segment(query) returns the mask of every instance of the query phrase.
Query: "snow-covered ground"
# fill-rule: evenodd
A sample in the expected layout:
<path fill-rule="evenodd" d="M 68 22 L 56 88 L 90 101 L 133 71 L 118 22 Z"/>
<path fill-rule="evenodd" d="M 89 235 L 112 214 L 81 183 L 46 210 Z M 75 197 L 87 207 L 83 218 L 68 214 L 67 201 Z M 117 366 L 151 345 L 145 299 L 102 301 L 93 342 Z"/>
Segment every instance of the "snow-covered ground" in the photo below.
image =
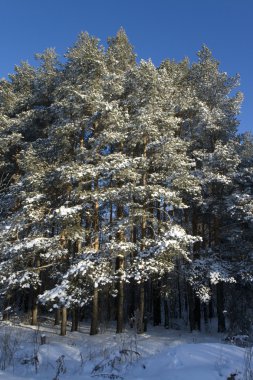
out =
<path fill-rule="evenodd" d="M 149 328 L 148 332 L 142 335 L 136 335 L 131 328 L 122 334 L 115 334 L 111 327 L 96 336 L 89 336 L 88 325 L 83 325 L 80 332 L 69 333 L 66 337 L 59 337 L 59 327 L 52 328 L 45 324 L 36 329 L 22 325 L 10 325 L 2 323 L 0 327 L 0 379 L 7 380 L 70 380 L 102 378 L 133 380 L 213 380 L 217 379 L 222 380 L 232 379 L 241 380 L 245 378 L 245 367 L 249 350 L 224 342 L 223 335 L 182 331 L 178 330 L 166 330 L 162 327 Z M 40 345 L 42 335 L 46 335 L 46 344 Z"/>

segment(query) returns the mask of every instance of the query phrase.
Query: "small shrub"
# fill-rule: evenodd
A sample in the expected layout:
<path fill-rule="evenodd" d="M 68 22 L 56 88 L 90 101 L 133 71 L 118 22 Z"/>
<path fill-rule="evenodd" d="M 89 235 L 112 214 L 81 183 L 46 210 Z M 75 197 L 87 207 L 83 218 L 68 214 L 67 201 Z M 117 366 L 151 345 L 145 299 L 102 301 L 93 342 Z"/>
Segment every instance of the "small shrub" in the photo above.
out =
<path fill-rule="evenodd" d="M 140 359 L 141 356 L 137 349 L 137 344 L 136 335 L 128 337 L 123 335 L 124 336 L 120 336 L 119 347 L 114 353 L 110 354 L 110 356 L 105 358 L 93 368 L 92 372 L 92 376 L 98 376 L 111 379 L 122 379 L 120 373 L 124 371 L 128 365 L 132 365 L 135 362 Z"/>
<path fill-rule="evenodd" d="M 253 372 L 252 365 L 253 351 L 253 347 L 250 347 L 245 350 L 244 367 L 244 369 L 243 380 L 253 380 Z"/>
<path fill-rule="evenodd" d="M 19 345 L 18 339 L 12 334 L 11 330 L 7 330 L 7 328 L 1 336 L 0 343 L 0 368 L 1 370 L 5 370 L 8 366 L 12 364 L 14 365 L 14 357 Z"/>
<path fill-rule="evenodd" d="M 67 370 L 65 363 L 65 359 L 64 361 L 65 356 L 63 355 L 61 355 L 56 361 L 57 366 L 56 370 L 56 374 L 54 378 L 52 379 L 55 380 L 60 380 L 59 375 L 61 374 L 65 374 Z"/>

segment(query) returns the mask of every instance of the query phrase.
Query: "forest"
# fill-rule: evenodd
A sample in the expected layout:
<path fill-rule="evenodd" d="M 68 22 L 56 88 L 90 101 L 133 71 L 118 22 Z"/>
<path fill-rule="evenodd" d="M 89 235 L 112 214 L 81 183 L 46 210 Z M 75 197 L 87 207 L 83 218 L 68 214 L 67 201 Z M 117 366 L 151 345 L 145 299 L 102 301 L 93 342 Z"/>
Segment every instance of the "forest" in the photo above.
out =
<path fill-rule="evenodd" d="M 91 335 L 97 334 L 102 326 L 114 321 L 117 334 L 123 332 L 126 325 L 135 326 L 137 333 L 144 333 L 150 324 L 171 328 L 184 323 L 190 331 L 203 329 L 212 319 L 217 321 L 217 331 L 235 334 L 250 334 L 253 320 L 253 136 L 249 133 L 238 134 L 240 106 L 244 97 L 238 89 L 240 78 L 223 72 L 207 46 L 202 47 L 193 63 L 186 58 L 180 62 L 166 59 L 157 67 L 149 60 L 138 60 L 124 30 L 120 29 L 116 36 L 108 38 L 107 47 L 102 46 L 97 38 L 83 32 L 62 58 L 51 47 L 36 56 L 38 64 L 33 66 L 25 61 L 15 67 L 14 73 L 0 80 L 0 302 L 1 319 L 6 320 L 16 315 L 35 326 L 43 316 L 52 315 L 55 324 L 60 324 L 61 335 L 66 335 L 67 321 L 71 323 L 71 331 L 77 331 L 80 321 L 89 321 Z"/>

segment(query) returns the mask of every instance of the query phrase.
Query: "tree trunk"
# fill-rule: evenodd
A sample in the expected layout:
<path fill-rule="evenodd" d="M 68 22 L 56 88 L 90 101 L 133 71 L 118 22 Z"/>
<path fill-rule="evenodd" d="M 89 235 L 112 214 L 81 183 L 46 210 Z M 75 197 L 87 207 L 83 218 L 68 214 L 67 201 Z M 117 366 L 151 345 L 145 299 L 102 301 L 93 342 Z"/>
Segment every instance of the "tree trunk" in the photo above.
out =
<path fill-rule="evenodd" d="M 220 281 L 217 285 L 217 293 L 216 291 L 217 297 L 217 308 L 218 326 L 218 332 L 222 332 L 226 331 L 225 319 L 224 312 L 224 294 L 223 283 L 221 282 Z"/>
<path fill-rule="evenodd" d="M 98 332 L 98 288 L 94 286 L 93 292 L 92 313 L 91 318 L 90 335 L 96 335 Z M 93 247 L 97 252 L 99 249 L 99 203 L 97 200 L 94 205 L 94 215 L 93 222 L 94 228 L 93 227 L 94 238 Z M 98 178 L 94 183 L 94 191 L 97 186 L 98 188 Z"/>
<path fill-rule="evenodd" d="M 117 288 L 118 292 L 117 297 L 117 328 L 116 332 L 118 333 L 122 333 L 123 332 L 124 318 L 124 283 L 122 279 L 122 275 L 124 268 L 124 256 L 122 255 L 118 255 L 116 261 L 116 273 L 118 270 L 118 281 Z"/>
<path fill-rule="evenodd" d="M 144 282 L 141 282 L 140 286 L 139 287 L 140 300 L 139 301 L 139 312 L 137 316 L 137 333 L 139 333 L 140 334 L 144 332 L 144 316 L 145 298 L 145 291 Z"/>
<path fill-rule="evenodd" d="M 127 301 L 127 315 L 129 319 L 134 317 L 134 313 L 136 308 L 136 293 L 135 288 L 136 290 L 136 285 L 133 281 L 133 279 L 130 279 L 130 283 L 128 284 L 126 293 Z"/>
<path fill-rule="evenodd" d="M 196 330 L 200 330 L 201 328 L 201 317 L 200 306 L 200 302 L 199 298 L 194 295 L 194 292 L 190 284 L 188 284 L 188 305 L 189 317 L 190 329 L 191 331 Z"/>
<path fill-rule="evenodd" d="M 67 327 L 67 309 L 66 307 L 62 307 L 62 313 L 61 311 L 62 316 L 61 325 L 61 336 L 65 336 L 66 335 Z"/>
<path fill-rule="evenodd" d="M 38 318 L 38 307 L 37 298 L 34 294 L 33 292 L 32 297 L 32 308 L 31 325 L 33 326 L 37 325 L 38 321 L 37 316 Z"/>
<path fill-rule="evenodd" d="M 179 276 L 180 270 L 180 265 L 178 260 L 177 263 L 177 282 L 178 298 L 178 316 L 180 320 L 182 317 L 182 299 L 180 283 L 180 274 Z"/>
<path fill-rule="evenodd" d="M 204 306 L 204 318 L 205 328 L 207 332 L 208 324 L 208 320 L 209 322 L 208 315 L 208 304 L 205 303 Z"/>
<path fill-rule="evenodd" d="M 152 288 L 153 292 L 152 290 L 153 309 L 153 325 L 156 326 L 161 324 L 161 302 L 160 285 L 158 281 L 153 281 Z"/>
<path fill-rule="evenodd" d="M 12 296 L 11 296 L 7 293 L 5 296 L 2 307 L 2 320 L 5 321 L 9 320 L 11 312 L 12 312 L 12 306 L 14 302 Z M 25 309 L 23 308 L 25 312 L 28 312 L 29 309 L 27 308 Z M 23 294 L 22 301 L 23 303 L 25 298 L 25 297 Z"/>
<path fill-rule="evenodd" d="M 31 315 L 32 313 L 31 320 L 31 325 L 37 325 L 38 321 L 37 319 L 38 315 L 38 307 L 37 298 L 39 290 L 39 289 L 34 290 L 36 289 L 31 288 Z M 40 266 L 40 258 L 38 254 L 35 259 L 35 268 L 39 268 Z M 37 271 L 40 276 L 40 270 L 38 269 Z"/>
<path fill-rule="evenodd" d="M 55 318 L 54 325 L 59 325 L 60 323 L 61 315 L 61 311 L 58 307 L 55 311 Z"/>
<path fill-rule="evenodd" d="M 92 310 L 92 314 L 90 331 L 90 335 L 96 335 L 98 332 L 98 288 L 94 288 L 93 295 Z"/>
<path fill-rule="evenodd" d="M 201 314 L 200 299 L 196 296 L 194 296 L 194 320 L 195 330 L 201 330 Z"/>
<path fill-rule="evenodd" d="M 136 308 L 136 285 L 133 279 L 130 279 L 130 282 L 128 288 L 127 295 L 128 315 L 129 320 L 134 317 L 134 313 Z M 131 239 L 133 243 L 136 243 L 137 241 L 137 231 L 136 220 L 133 220 L 132 222 Z M 136 255 L 136 253 L 134 252 L 132 252 L 130 258 L 131 256 L 131 261 L 133 260 Z M 131 324 L 132 326 L 132 321 Z"/>
<path fill-rule="evenodd" d="M 190 331 L 193 331 L 194 329 L 194 300 L 192 288 L 190 284 L 187 284 L 188 306 L 189 323 L 190 327 Z"/>
<path fill-rule="evenodd" d="M 79 315 L 78 310 L 77 308 L 73 308 L 71 313 L 72 315 L 72 322 L 71 329 L 72 333 L 73 331 L 77 331 L 78 329 L 78 319 Z"/>
<path fill-rule="evenodd" d="M 214 312 L 213 303 L 213 299 L 210 299 L 209 303 L 208 304 L 208 316 L 210 320 L 213 318 L 214 318 Z"/>
<path fill-rule="evenodd" d="M 94 207 L 94 240 L 93 245 L 95 250 L 98 251 L 99 249 L 99 205 L 98 201 L 96 201 Z"/>
<path fill-rule="evenodd" d="M 169 313 L 168 300 L 164 299 L 163 301 L 164 311 L 164 326 L 167 330 L 169 327 Z"/>

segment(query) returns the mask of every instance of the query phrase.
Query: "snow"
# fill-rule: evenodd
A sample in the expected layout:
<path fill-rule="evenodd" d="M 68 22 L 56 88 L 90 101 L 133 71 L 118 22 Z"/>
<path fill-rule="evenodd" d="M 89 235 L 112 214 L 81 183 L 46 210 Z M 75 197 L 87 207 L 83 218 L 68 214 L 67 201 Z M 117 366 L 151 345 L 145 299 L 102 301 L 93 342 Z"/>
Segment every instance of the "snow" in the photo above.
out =
<path fill-rule="evenodd" d="M 82 206 L 79 205 L 71 207 L 65 207 L 64 205 L 62 206 L 58 209 L 55 210 L 56 214 L 60 215 L 61 216 L 70 216 L 77 212 L 78 212 L 82 210 Z"/>
<path fill-rule="evenodd" d="M 79 332 L 68 332 L 66 337 L 59 336 L 59 326 L 53 326 L 52 319 L 37 328 L 21 324 L 13 325 L 2 322 L 0 326 L 0 379 L 7 380 L 43 380 L 56 378 L 60 380 L 106 378 L 110 378 L 130 380 L 184 380 L 188 379 L 197 380 L 227 380 L 231 374 L 237 374 L 233 379 L 242 380 L 246 361 L 246 353 L 249 348 L 243 348 L 224 341 L 224 335 L 206 333 L 190 332 L 179 330 L 167 330 L 162 327 L 148 327 L 148 332 L 141 335 L 135 334 L 134 329 L 128 329 L 122 334 L 115 334 L 114 326 L 102 326 L 99 334 L 95 336 L 89 336 L 89 324 L 82 324 Z M 6 340 L 13 356 L 4 370 L 4 349 Z M 41 336 L 46 339 L 46 344 L 41 344 Z"/>
<path fill-rule="evenodd" d="M 223 344 L 213 343 L 200 343 L 198 344 L 183 344 L 173 348 L 165 349 L 160 353 L 151 358 L 147 363 L 145 370 L 145 379 L 174 380 L 185 380 L 187 379 L 202 380 L 228 379 L 226 378 L 233 373 L 243 373 L 243 349 L 236 347 Z M 134 369 L 131 374 L 132 378 L 144 379 L 144 373 L 138 369 Z"/>

